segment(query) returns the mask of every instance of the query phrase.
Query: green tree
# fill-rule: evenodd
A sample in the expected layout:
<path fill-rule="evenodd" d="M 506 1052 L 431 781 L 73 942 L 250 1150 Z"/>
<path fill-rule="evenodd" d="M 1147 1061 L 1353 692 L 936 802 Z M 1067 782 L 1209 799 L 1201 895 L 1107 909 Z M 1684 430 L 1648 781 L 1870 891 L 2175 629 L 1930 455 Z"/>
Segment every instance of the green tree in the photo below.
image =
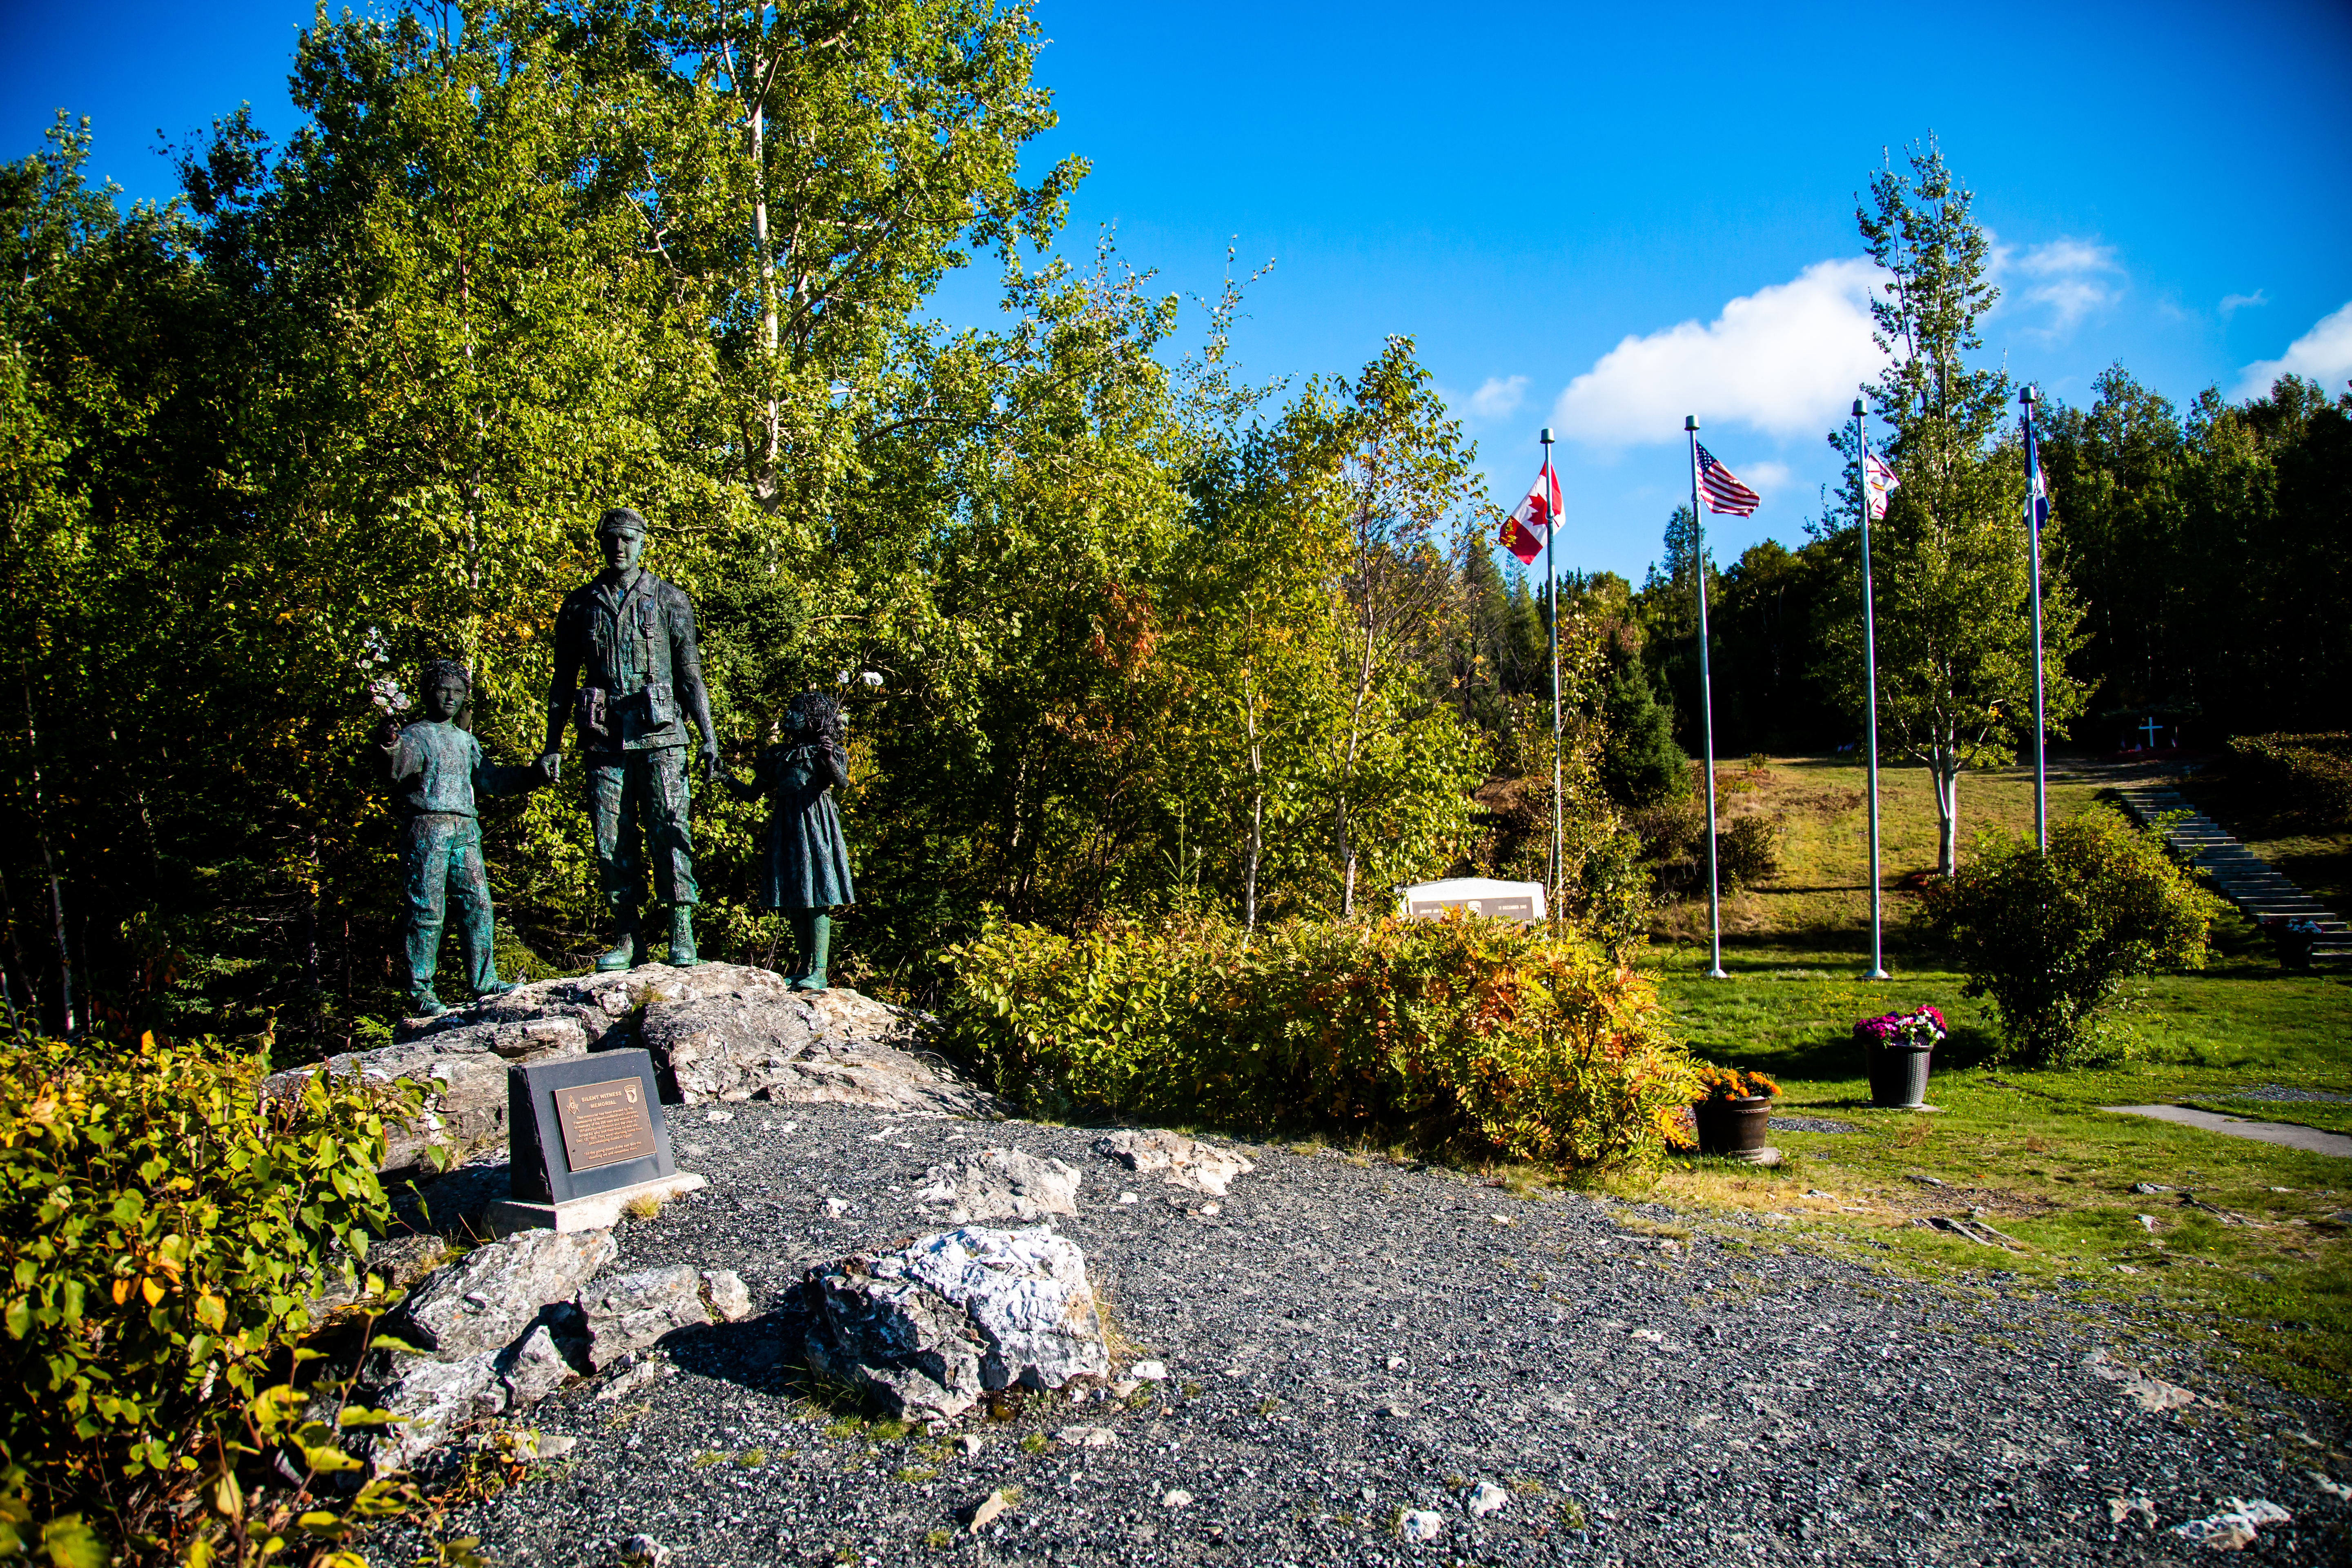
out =
<path fill-rule="evenodd" d="M 2064 1066 L 2080 1059 L 2095 1046 L 2128 981 L 2159 968 L 2197 968 L 2205 963 L 2207 932 L 2227 906 L 2171 859 L 2160 827 L 2136 829 L 2113 807 L 2094 806 L 2053 826 L 2046 857 L 2029 835 L 1982 832 L 1959 876 L 1931 889 L 1926 913 L 1931 929 L 1958 952 L 1969 995 L 1994 999 L 2008 1050 L 2033 1065 Z"/>
<path fill-rule="evenodd" d="M 1417 674 L 1441 642 L 1454 583 L 1441 526 L 1469 512 L 1473 447 L 1465 447 L 1407 339 L 1394 337 L 1350 386 L 1335 389 L 1331 416 L 1339 458 L 1331 505 L 1344 542 L 1337 587 L 1347 612 L 1334 627 L 1345 672 L 1347 712 L 1331 770 L 1333 837 L 1342 918 L 1352 914 L 1368 825 L 1362 820 L 1423 769 L 1453 762 L 1459 731 L 1431 710 Z M 1441 838 L 1459 829 L 1431 824 Z"/>
<path fill-rule="evenodd" d="M 1876 385 L 1875 413 L 1892 430 L 1882 447 L 1902 479 L 1884 524 L 1873 531 L 1881 742 L 1925 765 L 1933 788 L 1939 826 L 1938 868 L 1948 877 L 1958 868 L 1958 783 L 1966 767 L 2007 761 L 2032 733 L 2032 643 L 2021 447 L 2006 423 L 2010 384 L 2003 372 L 1971 367 L 1967 356 L 1982 347 L 1976 324 L 1999 296 L 1989 277 L 1990 240 L 1970 215 L 1971 195 L 1952 177 L 1933 141 L 1910 152 L 1907 172 L 1888 167 L 1872 177 L 1870 204 L 1856 212 L 1865 246 L 1891 280 L 1873 304 L 1878 345 L 1889 358 Z M 2067 592 L 2054 540 L 2045 535 L 2042 618 L 2047 721 L 2054 736 L 2084 708 L 2084 687 L 2067 673 L 2067 658 L 2080 644 L 2079 612 Z M 1830 628 L 1831 679 L 1851 712 L 1863 708 L 1858 572 L 1848 580 Z M 1851 458 L 1851 431 L 1831 438 Z M 1848 476 L 1845 517 L 1855 503 Z"/>
<path fill-rule="evenodd" d="M 2110 706 L 2179 706 L 2188 699 L 2179 641 L 2185 630 L 2189 584 L 2182 580 L 2182 514 L 2178 489 L 2185 440 L 2172 404 L 2134 380 L 2118 363 L 2094 381 L 2095 401 L 2087 411 L 2054 405 L 2044 419 L 2043 450 L 2054 507 L 2064 522 L 2054 542 L 2063 551 L 2062 569 L 2084 604 L 2086 643 L 2079 664 L 2087 683 Z"/>

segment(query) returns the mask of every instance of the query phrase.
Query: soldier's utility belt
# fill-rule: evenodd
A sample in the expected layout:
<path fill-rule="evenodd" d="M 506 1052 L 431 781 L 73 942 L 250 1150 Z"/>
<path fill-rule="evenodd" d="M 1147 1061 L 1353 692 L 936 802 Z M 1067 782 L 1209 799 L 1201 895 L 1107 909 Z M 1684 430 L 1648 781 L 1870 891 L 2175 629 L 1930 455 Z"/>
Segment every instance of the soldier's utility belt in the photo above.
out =
<path fill-rule="evenodd" d="M 599 687 L 583 688 L 578 695 L 578 725 L 584 735 L 618 741 L 630 734 L 644 735 L 676 728 L 678 718 L 677 701 L 670 682 L 656 679 L 635 692 L 615 694 Z"/>

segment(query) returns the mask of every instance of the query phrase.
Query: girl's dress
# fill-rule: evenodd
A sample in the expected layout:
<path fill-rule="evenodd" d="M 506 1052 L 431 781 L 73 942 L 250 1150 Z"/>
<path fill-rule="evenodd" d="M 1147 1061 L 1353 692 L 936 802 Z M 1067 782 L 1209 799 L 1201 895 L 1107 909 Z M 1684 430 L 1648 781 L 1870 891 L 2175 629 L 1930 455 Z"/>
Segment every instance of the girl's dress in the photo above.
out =
<path fill-rule="evenodd" d="M 822 742 L 794 742 L 771 748 L 761 755 L 751 793 L 767 797 L 771 806 L 760 907 L 782 910 L 822 909 L 856 902 L 848 851 L 831 790 L 848 782 L 846 756 Z"/>

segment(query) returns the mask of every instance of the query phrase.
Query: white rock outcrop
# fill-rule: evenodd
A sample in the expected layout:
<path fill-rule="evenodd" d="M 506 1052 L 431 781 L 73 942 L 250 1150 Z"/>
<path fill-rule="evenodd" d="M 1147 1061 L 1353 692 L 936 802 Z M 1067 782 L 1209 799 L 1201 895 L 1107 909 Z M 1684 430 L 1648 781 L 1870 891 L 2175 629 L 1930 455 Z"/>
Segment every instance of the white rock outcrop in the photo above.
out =
<path fill-rule="evenodd" d="M 921 1238 L 897 1252 L 853 1257 L 810 1269 L 800 1286 L 807 1316 L 804 1352 L 813 1371 L 860 1392 L 895 1416 L 921 1419 L 953 1418 L 971 1407 L 985 1393 L 1015 1386 L 1051 1391 L 1081 1377 L 1107 1378 L 1110 1363 L 1081 1249 L 1067 1239 L 1040 1229 L 1012 1231 L 966 1227 Z"/>
<path fill-rule="evenodd" d="M 1174 1132 L 1162 1130 L 1123 1130 L 1096 1141 L 1095 1151 L 1141 1175 L 1155 1175 L 1167 1184 L 1216 1197 L 1226 1196 L 1231 1181 L 1255 1169 L 1251 1162 L 1238 1154 Z"/>
<path fill-rule="evenodd" d="M 916 1194 L 917 1201 L 929 1205 L 946 1205 L 950 1211 L 946 1217 L 955 1224 L 1003 1220 L 1035 1223 L 1050 1215 L 1075 1216 L 1081 1173 L 1058 1159 L 1041 1159 L 1013 1148 L 989 1148 L 954 1166 L 932 1166 L 927 1173 L 927 1184 Z"/>

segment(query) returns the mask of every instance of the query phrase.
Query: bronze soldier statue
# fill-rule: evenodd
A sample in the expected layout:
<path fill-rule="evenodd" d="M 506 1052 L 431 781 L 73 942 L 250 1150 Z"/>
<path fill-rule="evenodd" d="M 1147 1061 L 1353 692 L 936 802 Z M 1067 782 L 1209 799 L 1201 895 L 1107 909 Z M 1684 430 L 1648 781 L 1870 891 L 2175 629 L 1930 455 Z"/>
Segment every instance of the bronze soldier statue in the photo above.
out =
<path fill-rule="evenodd" d="M 719 755 L 701 668 L 692 607 L 685 593 L 640 568 L 648 525 L 633 509 L 605 510 L 596 531 L 607 566 L 593 581 L 568 595 L 558 616 L 544 761 L 553 770 L 566 723 L 576 719 L 585 756 L 600 888 L 610 913 L 615 944 L 595 963 L 599 971 L 632 968 L 645 961 L 646 939 L 641 917 L 643 850 L 649 847 L 655 898 L 670 910 L 668 963 L 684 968 L 698 963 L 691 917 L 699 894 L 693 876 L 687 720 L 699 734 L 702 772 L 709 776 Z"/>

